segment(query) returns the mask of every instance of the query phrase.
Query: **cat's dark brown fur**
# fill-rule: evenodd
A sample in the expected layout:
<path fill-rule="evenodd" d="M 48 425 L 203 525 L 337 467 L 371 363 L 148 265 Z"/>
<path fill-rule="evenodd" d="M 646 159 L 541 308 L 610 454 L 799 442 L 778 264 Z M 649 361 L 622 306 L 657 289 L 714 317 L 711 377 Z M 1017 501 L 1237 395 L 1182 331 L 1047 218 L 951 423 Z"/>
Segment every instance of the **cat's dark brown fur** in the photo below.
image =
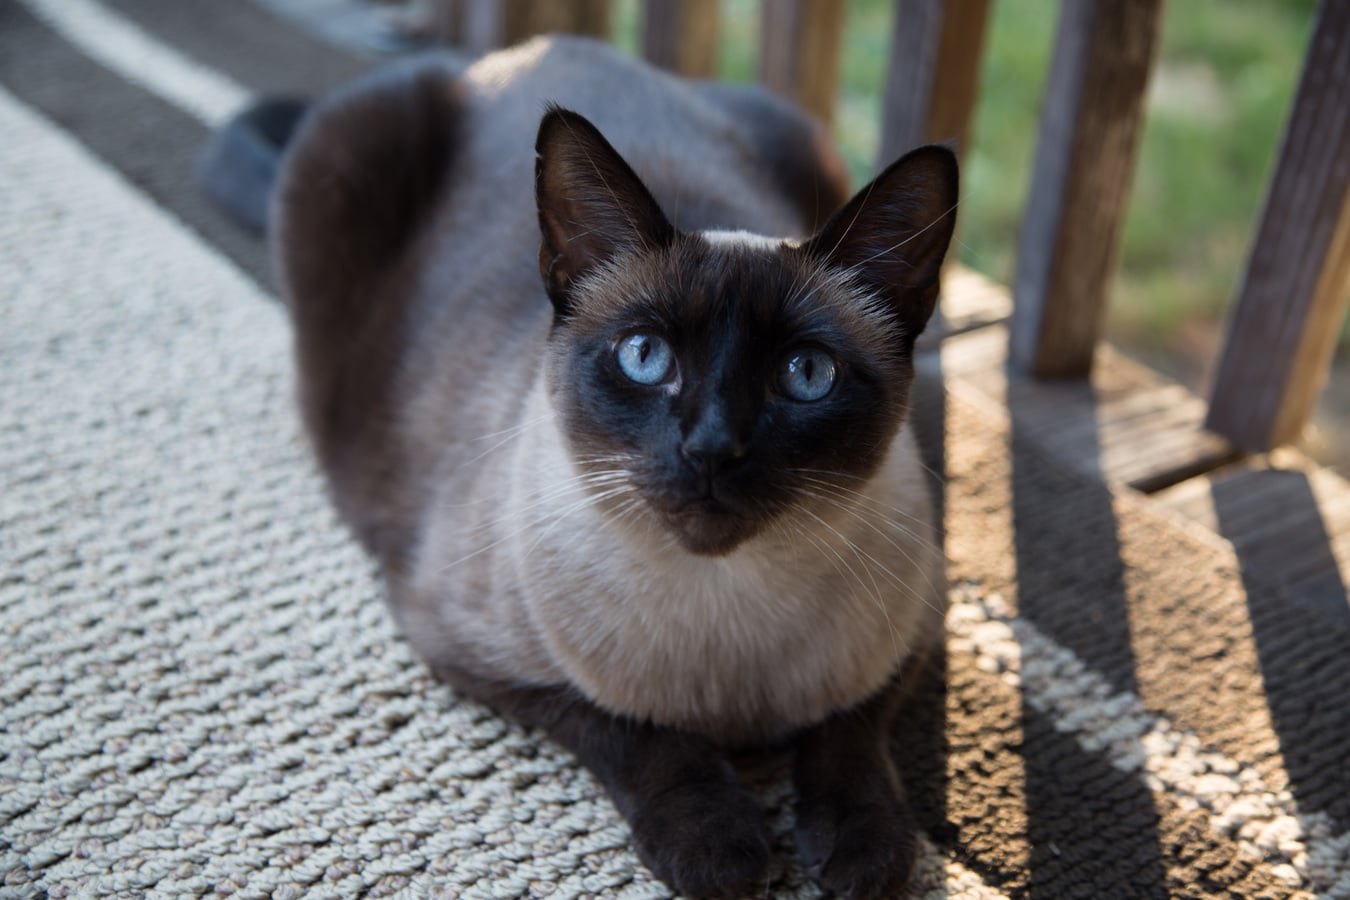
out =
<path fill-rule="evenodd" d="M 945 599 L 929 501 L 906 419 L 913 341 L 931 314 L 956 203 L 956 167 L 949 151 L 927 147 L 896 163 L 848 203 L 839 164 L 816 128 L 780 102 L 751 90 L 688 85 L 580 39 L 546 39 L 488 57 L 461 74 L 432 59 L 385 71 L 328 99 L 307 118 L 284 165 L 273 212 L 274 243 L 294 324 L 304 419 L 342 515 L 384 568 L 393 611 L 408 640 L 442 679 L 551 734 L 597 775 L 631 825 L 639 855 L 662 878 L 687 894 L 710 895 L 755 889 L 769 860 L 765 821 L 726 759 L 728 747 L 789 741 L 797 748 L 798 840 L 805 859 L 826 885 L 851 897 L 887 896 L 907 880 L 916 835 L 884 743 L 897 677 L 940 638 Z"/>

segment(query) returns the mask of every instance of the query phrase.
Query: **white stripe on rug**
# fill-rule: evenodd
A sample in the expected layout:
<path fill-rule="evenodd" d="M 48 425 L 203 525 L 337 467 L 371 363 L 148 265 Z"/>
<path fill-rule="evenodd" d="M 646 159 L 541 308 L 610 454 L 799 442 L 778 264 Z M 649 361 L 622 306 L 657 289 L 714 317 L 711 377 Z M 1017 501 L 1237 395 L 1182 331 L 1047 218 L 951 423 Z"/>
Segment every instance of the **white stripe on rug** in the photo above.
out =
<path fill-rule="evenodd" d="M 921 900 L 951 900 L 958 897 L 964 900 L 1010 900 L 1006 895 L 989 886 L 975 873 L 957 861 L 946 858 L 925 836 L 921 835 L 919 843 L 919 858 L 910 891 L 911 897 Z"/>
<path fill-rule="evenodd" d="M 1323 897 L 1350 898 L 1350 833 L 1335 835 L 1332 820 L 1324 813 L 1300 813 L 1290 791 L 1271 791 L 1256 771 L 1202 746 L 1196 736 L 1149 712 L 1136 694 L 1117 691 L 1072 651 L 1048 637 L 998 595 L 982 596 L 975 585 L 957 586 L 948 619 L 950 651 L 974 654 L 980 668 L 1020 688 L 1028 704 L 1053 720 L 1057 729 L 1073 733 L 1084 750 L 1105 755 L 1120 771 L 1140 773 L 1153 791 L 1168 794 L 1207 812 L 1214 832 L 1237 841 L 1246 852 L 1269 863 L 1274 874 L 1290 885 L 1316 889 Z"/>
<path fill-rule="evenodd" d="M 249 91 L 214 69 L 201 65 L 151 36 L 131 21 L 94 0 L 20 0 L 32 13 L 93 59 L 129 81 L 159 96 L 213 128 L 244 106 L 250 98 Z"/>

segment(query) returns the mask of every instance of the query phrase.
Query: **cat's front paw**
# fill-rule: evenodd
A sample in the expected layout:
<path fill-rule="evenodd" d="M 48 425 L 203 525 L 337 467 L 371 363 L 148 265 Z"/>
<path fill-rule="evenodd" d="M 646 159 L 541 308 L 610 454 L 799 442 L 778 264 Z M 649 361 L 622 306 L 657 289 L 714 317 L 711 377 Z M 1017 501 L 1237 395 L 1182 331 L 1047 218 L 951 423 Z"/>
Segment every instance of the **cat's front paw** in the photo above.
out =
<path fill-rule="evenodd" d="M 911 877 L 917 854 L 916 825 L 903 799 L 897 796 L 881 798 L 863 805 L 852 805 L 836 799 L 827 798 L 799 803 L 795 836 L 803 865 L 822 885 L 841 897 L 859 900 L 900 897 Z"/>
<path fill-rule="evenodd" d="M 656 876 L 679 892 L 694 897 L 725 897 L 755 892 L 768 865 L 770 853 L 769 834 L 760 805 L 740 787 L 727 783 L 707 783 L 681 786 L 647 802 L 630 820 L 639 855 Z"/>

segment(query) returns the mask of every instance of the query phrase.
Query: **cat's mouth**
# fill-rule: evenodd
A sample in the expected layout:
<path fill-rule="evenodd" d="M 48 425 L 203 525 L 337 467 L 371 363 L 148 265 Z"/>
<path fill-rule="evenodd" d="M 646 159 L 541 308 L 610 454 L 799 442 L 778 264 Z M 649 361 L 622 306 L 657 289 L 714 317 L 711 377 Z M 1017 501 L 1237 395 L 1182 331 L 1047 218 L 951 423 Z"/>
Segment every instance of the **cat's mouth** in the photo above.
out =
<path fill-rule="evenodd" d="M 685 503 L 678 514 L 691 517 L 714 517 L 729 516 L 744 519 L 743 515 L 718 498 L 708 495 Z"/>
<path fill-rule="evenodd" d="M 689 500 L 661 511 L 666 526 L 686 550 L 697 555 L 719 556 L 727 554 L 758 532 L 761 524 L 755 517 L 749 516 L 724 500 L 711 495 L 707 495 Z"/>

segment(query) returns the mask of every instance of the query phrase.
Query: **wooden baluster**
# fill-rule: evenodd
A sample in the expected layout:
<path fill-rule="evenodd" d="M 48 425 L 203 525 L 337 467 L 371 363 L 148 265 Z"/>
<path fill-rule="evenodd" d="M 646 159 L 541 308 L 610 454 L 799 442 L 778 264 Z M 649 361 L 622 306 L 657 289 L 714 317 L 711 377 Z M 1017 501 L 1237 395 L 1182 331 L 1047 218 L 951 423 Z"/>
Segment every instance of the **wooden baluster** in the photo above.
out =
<path fill-rule="evenodd" d="M 485 53 L 503 46 L 504 42 L 504 3 L 500 0 L 458 0 L 460 7 L 459 32 L 461 45 L 472 53 Z"/>
<path fill-rule="evenodd" d="M 644 5 L 642 39 L 644 56 L 651 63 L 684 76 L 698 78 L 711 78 L 716 70 L 719 30 L 718 0 L 646 0 Z"/>
<path fill-rule="evenodd" d="M 1019 246 L 1010 332 L 1010 358 L 1019 369 L 1043 377 L 1078 377 L 1088 375 L 1103 319 L 1107 286 L 1117 261 L 1118 241 L 1132 179 L 1149 70 L 1153 59 L 1163 0 L 1066 0 L 1062 8 L 1043 111 L 1036 161 Z"/>
<path fill-rule="evenodd" d="M 452 45 L 462 45 L 464 41 L 465 0 L 421 0 L 408 15 L 417 17 L 428 35 L 440 43 Z"/>
<path fill-rule="evenodd" d="M 969 123 L 978 93 L 981 59 L 989 7 L 989 0 L 901 0 L 897 3 L 885 94 L 882 135 L 879 163 L 885 165 L 916 145 L 954 139 L 958 154 L 966 147 Z"/>
<path fill-rule="evenodd" d="M 1302 75 L 1230 321 L 1228 334 L 1215 379 L 1206 425 L 1248 451 L 1265 451 L 1296 438 L 1309 417 L 1328 368 L 1350 294 L 1350 3 L 1325 0 L 1320 4 Z"/>
<path fill-rule="evenodd" d="M 824 123 L 831 123 L 837 90 L 841 40 L 844 22 L 845 4 L 832 0 L 763 0 L 760 41 L 760 79 L 767 88 L 793 100 Z"/>
<path fill-rule="evenodd" d="M 458 0 L 462 7 L 460 23 L 463 44 L 469 50 L 480 53 L 517 43 L 534 35 L 549 32 L 563 32 L 608 37 L 610 26 L 610 0 L 482 0 Z"/>

